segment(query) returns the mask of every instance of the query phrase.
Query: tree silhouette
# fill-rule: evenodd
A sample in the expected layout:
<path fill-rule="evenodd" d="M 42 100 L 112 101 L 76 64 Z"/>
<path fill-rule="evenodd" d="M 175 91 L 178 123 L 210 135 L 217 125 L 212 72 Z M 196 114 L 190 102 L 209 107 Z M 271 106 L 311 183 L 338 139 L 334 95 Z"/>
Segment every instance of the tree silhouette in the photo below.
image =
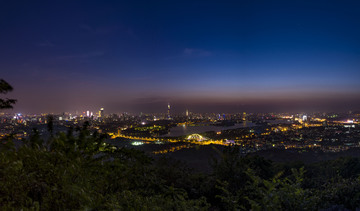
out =
<path fill-rule="evenodd" d="M 13 108 L 13 106 L 12 105 L 16 103 L 16 100 L 14 99 L 7 99 L 9 98 L 4 99 L 0 98 L 0 109 L 6 109 Z M 5 81 L 6 80 L 0 79 L 0 94 L 6 94 L 11 91 L 13 90 L 12 86 Z"/>

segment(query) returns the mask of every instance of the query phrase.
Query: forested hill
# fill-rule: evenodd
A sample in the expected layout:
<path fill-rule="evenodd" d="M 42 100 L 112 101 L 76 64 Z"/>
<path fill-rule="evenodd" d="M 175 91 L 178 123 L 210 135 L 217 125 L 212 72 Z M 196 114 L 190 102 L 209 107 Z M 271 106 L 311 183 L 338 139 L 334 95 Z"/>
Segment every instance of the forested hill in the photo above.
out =
<path fill-rule="evenodd" d="M 91 134 L 85 125 L 81 128 L 71 129 L 66 133 L 55 134 L 44 141 L 35 130 L 29 139 L 23 140 L 24 144 L 19 147 L 14 147 L 11 135 L 1 141 L 0 164 L 0 203 L 3 210 L 71 210 L 114 210 L 277 210 L 298 210 L 345 209 L 354 210 L 360 207 L 360 158 L 345 157 L 306 165 L 300 162 L 294 163 L 276 163 L 259 156 L 242 156 L 238 148 L 234 147 L 226 147 L 219 153 L 219 157 L 211 161 L 211 171 L 207 173 L 200 173 L 191 169 L 177 160 L 164 157 L 155 160 L 148 156 L 144 152 L 133 149 L 119 148 L 104 143 L 106 136 L 97 133 Z"/>

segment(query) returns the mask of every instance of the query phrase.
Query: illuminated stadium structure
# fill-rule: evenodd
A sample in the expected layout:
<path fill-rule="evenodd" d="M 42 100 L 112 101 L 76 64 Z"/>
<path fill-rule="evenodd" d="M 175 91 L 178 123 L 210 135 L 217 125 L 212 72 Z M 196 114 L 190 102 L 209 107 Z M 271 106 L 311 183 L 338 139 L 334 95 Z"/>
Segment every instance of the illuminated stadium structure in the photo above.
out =
<path fill-rule="evenodd" d="M 201 141 L 208 140 L 208 138 L 204 137 L 199 134 L 192 134 L 188 136 L 187 139 L 188 140 L 192 140 Z"/>

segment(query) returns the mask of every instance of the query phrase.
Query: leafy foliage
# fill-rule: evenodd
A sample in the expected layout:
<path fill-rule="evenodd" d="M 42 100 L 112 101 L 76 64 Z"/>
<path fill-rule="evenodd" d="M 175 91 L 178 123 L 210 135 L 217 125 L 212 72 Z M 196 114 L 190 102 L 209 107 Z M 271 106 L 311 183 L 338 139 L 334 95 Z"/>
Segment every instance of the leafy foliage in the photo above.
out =
<path fill-rule="evenodd" d="M 14 99 L 7 99 L 9 98 L 4 99 L 0 98 L 0 109 L 4 109 L 13 108 L 13 106 L 12 105 L 16 103 L 16 100 Z M 4 80 L 2 79 L 0 79 L 0 94 L 7 94 L 7 93 L 12 91 L 13 89 L 13 87 Z"/>
<path fill-rule="evenodd" d="M 106 137 L 97 133 L 91 134 L 86 125 L 74 131 L 69 129 L 68 134 L 62 133 L 52 136 L 46 141 L 42 140 L 37 131 L 17 149 L 9 141 L 1 145 L 0 164 L 1 168 L 0 175 L 0 204 L 9 209 L 23 209 L 21 208 L 48 210 L 81 209 L 141 209 L 162 210 L 167 209 L 186 210 L 206 208 L 209 206 L 204 197 L 196 199 L 190 199 L 184 189 L 169 185 L 157 175 L 151 159 L 142 152 L 133 149 L 117 148 L 107 145 L 104 141 Z"/>
<path fill-rule="evenodd" d="M 345 158 L 308 165 L 297 163 L 277 164 L 258 156 L 243 156 L 237 147 L 230 147 L 221 152 L 221 159 L 213 159 L 213 173 L 209 175 L 199 173 L 195 173 L 184 164 L 176 160 L 162 157 L 155 160 L 141 151 L 125 148 L 117 148 L 105 143 L 106 136 L 95 132 L 91 133 L 88 129 L 88 123 L 80 128 L 70 128 L 67 133 L 60 133 L 51 135 L 47 140 L 43 140 L 35 129 L 29 139 L 25 140 L 23 145 L 16 148 L 13 143 L 11 136 L 5 138 L 0 144 L 0 203 L 3 209 L 58 210 L 80 209 L 95 210 L 238 210 L 313 210 L 334 208 L 355 209 L 359 208 L 360 198 L 359 159 L 353 158 Z M 50 117 L 48 130 L 52 134 L 52 126 Z"/>

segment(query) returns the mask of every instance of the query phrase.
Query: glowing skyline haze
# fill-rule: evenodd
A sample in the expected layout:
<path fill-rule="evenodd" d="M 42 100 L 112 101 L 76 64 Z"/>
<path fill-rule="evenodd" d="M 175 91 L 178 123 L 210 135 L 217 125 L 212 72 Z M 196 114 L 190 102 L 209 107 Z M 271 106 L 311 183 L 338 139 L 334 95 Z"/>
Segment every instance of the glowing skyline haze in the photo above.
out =
<path fill-rule="evenodd" d="M 0 75 L 15 88 L 9 96 L 19 100 L 12 112 L 52 112 L 96 110 L 103 106 L 108 112 L 166 112 L 167 102 L 171 103 L 174 112 L 185 112 L 185 108 L 198 112 L 284 111 L 291 110 L 357 110 L 360 106 L 360 1 L 327 1 L 318 1 L 127 1 L 45 1 L 27 2 L 9 1 L 2 3 L 0 10 Z"/>

